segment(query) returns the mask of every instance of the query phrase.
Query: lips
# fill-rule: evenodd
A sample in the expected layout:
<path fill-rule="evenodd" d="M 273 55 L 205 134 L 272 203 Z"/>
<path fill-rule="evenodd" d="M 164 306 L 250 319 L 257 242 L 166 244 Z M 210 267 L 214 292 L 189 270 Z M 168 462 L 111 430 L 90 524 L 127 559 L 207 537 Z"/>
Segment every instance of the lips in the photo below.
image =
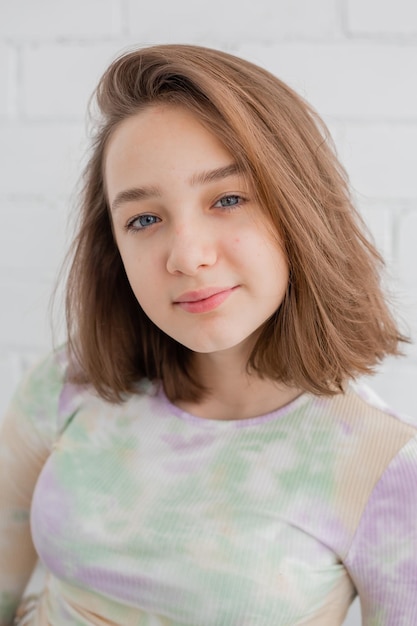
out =
<path fill-rule="evenodd" d="M 188 312 L 195 313 L 203 313 L 215 309 L 227 299 L 237 288 L 237 286 L 233 287 L 220 287 L 206 288 L 198 290 L 186 292 L 180 295 L 174 302 L 178 307 Z"/>

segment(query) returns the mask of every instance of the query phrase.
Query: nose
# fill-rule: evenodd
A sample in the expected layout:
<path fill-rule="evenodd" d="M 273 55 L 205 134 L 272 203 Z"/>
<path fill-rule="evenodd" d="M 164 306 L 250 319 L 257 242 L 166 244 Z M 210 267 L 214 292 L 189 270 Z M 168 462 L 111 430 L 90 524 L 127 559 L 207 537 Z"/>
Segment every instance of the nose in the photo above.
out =
<path fill-rule="evenodd" d="M 201 268 L 213 266 L 217 259 L 217 252 L 216 237 L 200 224 L 198 225 L 183 224 L 176 227 L 173 232 L 170 243 L 170 248 L 168 252 L 167 265 L 167 270 L 172 274 L 178 274 L 195 275 Z"/>

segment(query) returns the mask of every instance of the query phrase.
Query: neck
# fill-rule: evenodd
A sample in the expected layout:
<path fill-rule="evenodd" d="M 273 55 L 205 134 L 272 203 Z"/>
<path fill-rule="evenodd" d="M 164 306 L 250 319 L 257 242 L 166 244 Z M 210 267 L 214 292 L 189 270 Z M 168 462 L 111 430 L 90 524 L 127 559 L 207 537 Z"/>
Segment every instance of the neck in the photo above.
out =
<path fill-rule="evenodd" d="M 224 353 L 208 354 L 195 354 L 193 365 L 193 369 L 209 392 L 201 402 L 193 403 L 180 401 L 176 404 L 186 411 L 201 418 L 225 420 L 245 419 L 271 412 L 287 404 L 303 392 L 299 389 L 284 385 L 267 378 L 260 378 L 256 373 L 247 373 L 246 368 L 247 357 L 228 351 Z"/>

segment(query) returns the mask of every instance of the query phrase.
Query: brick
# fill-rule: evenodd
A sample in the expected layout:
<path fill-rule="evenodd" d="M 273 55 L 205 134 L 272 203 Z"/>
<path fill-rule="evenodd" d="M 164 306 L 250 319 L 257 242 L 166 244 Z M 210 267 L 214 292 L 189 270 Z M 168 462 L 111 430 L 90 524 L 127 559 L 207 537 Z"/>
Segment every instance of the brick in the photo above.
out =
<path fill-rule="evenodd" d="M 417 61 L 417 45 L 405 45 L 399 46 L 376 43 L 363 43 L 347 42 L 326 44 L 318 43 L 290 43 L 265 46 L 245 44 L 238 47 L 236 53 L 264 67 L 285 81 L 308 100 L 321 115 L 334 116 L 347 119 L 358 118 L 374 120 L 413 118 L 417 120 L 417 82 L 414 78 Z"/>
<path fill-rule="evenodd" d="M 0 220 L 3 226 L 0 230 L 0 270 L 6 274 L 11 271 L 16 271 L 33 276 L 35 280 L 43 279 L 50 280 L 54 278 L 63 258 L 67 246 L 65 233 L 66 229 L 66 206 L 46 208 L 43 203 L 26 200 L 25 201 L 9 202 L 0 203 Z"/>
<path fill-rule="evenodd" d="M 147 4 L 145 11 L 142 3 L 135 0 L 128 0 L 128 25 L 129 33 L 138 36 L 141 41 L 156 41 L 173 42 L 186 41 L 190 43 L 205 43 L 209 45 L 220 44 L 227 47 L 239 43 L 242 39 L 261 42 L 274 41 L 278 38 L 301 36 L 310 39 L 332 35 L 337 25 L 337 3 L 333 0 L 317 0 L 313 3 L 309 0 L 263 0 L 259 2 L 244 1 L 239 3 L 219 0 L 204 3 L 179 0 L 170 3 L 165 0 L 156 0 Z"/>
<path fill-rule="evenodd" d="M 379 372 L 373 377 L 367 378 L 365 382 L 377 392 L 380 397 L 384 399 L 395 411 L 415 418 L 417 415 L 415 399 L 415 386 L 417 378 L 417 365 L 409 358 L 398 359 L 388 358 L 382 365 Z"/>
<path fill-rule="evenodd" d="M 417 178 L 415 174 L 417 135 L 417 124 L 407 124 L 384 125 L 378 124 L 373 125 L 347 124 L 346 129 L 346 145 L 341 151 L 341 157 L 350 177 L 353 188 L 361 194 L 376 198 L 396 199 L 417 197 Z"/>
<path fill-rule="evenodd" d="M 414 0 L 397 0 L 393 3 L 392 0 L 348 0 L 346 11 L 348 30 L 353 34 L 369 34 L 373 35 L 386 34 L 398 34 L 402 35 L 417 34 L 417 6 Z"/>
<path fill-rule="evenodd" d="M 45 197 L 60 195 L 70 195 L 73 191 L 80 174 L 82 157 L 85 149 L 84 129 L 74 124 L 48 124 L 22 127 L 16 124 L 11 124 L 6 127 L 0 127 L 0 170 L 3 174 L 0 178 L 0 195 L 16 194 L 29 195 L 39 195 Z"/>
<path fill-rule="evenodd" d="M 417 83 L 413 78 L 417 61 L 417 45 L 397 46 L 379 44 L 347 43 L 341 44 L 288 43 L 269 46 L 244 44 L 237 47 L 236 53 L 265 67 L 288 83 L 308 99 L 323 116 L 343 118 L 391 119 L 417 118 Z M 88 100 L 100 76 L 108 64 L 121 50 L 119 44 L 78 46 L 74 44 L 43 45 L 35 47 L 26 47 L 23 54 L 23 104 L 26 116 L 31 119 L 60 119 L 84 117 Z"/>
<path fill-rule="evenodd" d="M 398 256 L 397 260 L 399 272 L 405 287 L 415 292 L 415 297 L 417 302 L 417 274 L 416 270 L 417 264 L 417 248 L 416 244 L 417 234 L 417 210 L 402 215 L 399 220 L 398 227 L 398 238 L 397 242 Z"/>
<path fill-rule="evenodd" d="M 88 38 L 114 36 L 122 33 L 122 0 L 85 0 L 81 1 L 65 0 L 58 2 L 54 0 L 37 0 L 33 2 L 29 0 L 14 0 L 10 2 L 4 1 L 0 3 L 0 37 L 4 38 L 28 40 L 68 38 Z"/>
<path fill-rule="evenodd" d="M 106 68 L 120 50 L 120 46 L 116 44 L 109 44 L 81 45 L 80 44 L 48 44 L 24 48 L 22 56 L 23 106 L 25 117 L 29 119 L 85 119 L 88 105 L 88 101 L 100 77 Z"/>
<path fill-rule="evenodd" d="M 13 101 L 15 85 L 14 80 L 14 51 L 8 46 L 0 43 L 0 83 L 1 87 L 0 92 L 0 118 L 11 115 L 13 111 Z"/>
<path fill-rule="evenodd" d="M 51 340 L 50 317 L 49 304 L 54 282 L 38 281 L 30 280 L 11 275 L 6 277 L 1 274 L 2 294 L 2 301 L 0 333 L 0 345 L 3 349 L 9 347 L 20 350 L 31 350 L 46 351 L 50 350 Z"/>

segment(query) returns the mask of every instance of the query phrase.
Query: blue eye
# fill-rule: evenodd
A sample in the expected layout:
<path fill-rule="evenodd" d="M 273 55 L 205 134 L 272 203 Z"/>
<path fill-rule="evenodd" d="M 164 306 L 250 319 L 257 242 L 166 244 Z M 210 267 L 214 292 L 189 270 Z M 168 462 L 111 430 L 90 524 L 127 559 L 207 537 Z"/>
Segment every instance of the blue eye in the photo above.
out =
<path fill-rule="evenodd" d="M 126 227 L 127 230 L 136 231 L 145 229 L 150 226 L 154 225 L 156 223 L 162 221 L 156 216 L 148 214 L 144 214 L 136 217 L 129 221 Z"/>
<path fill-rule="evenodd" d="M 226 195 L 219 199 L 214 206 L 214 207 L 225 208 L 233 208 L 243 203 L 243 199 L 241 196 L 237 195 Z"/>

